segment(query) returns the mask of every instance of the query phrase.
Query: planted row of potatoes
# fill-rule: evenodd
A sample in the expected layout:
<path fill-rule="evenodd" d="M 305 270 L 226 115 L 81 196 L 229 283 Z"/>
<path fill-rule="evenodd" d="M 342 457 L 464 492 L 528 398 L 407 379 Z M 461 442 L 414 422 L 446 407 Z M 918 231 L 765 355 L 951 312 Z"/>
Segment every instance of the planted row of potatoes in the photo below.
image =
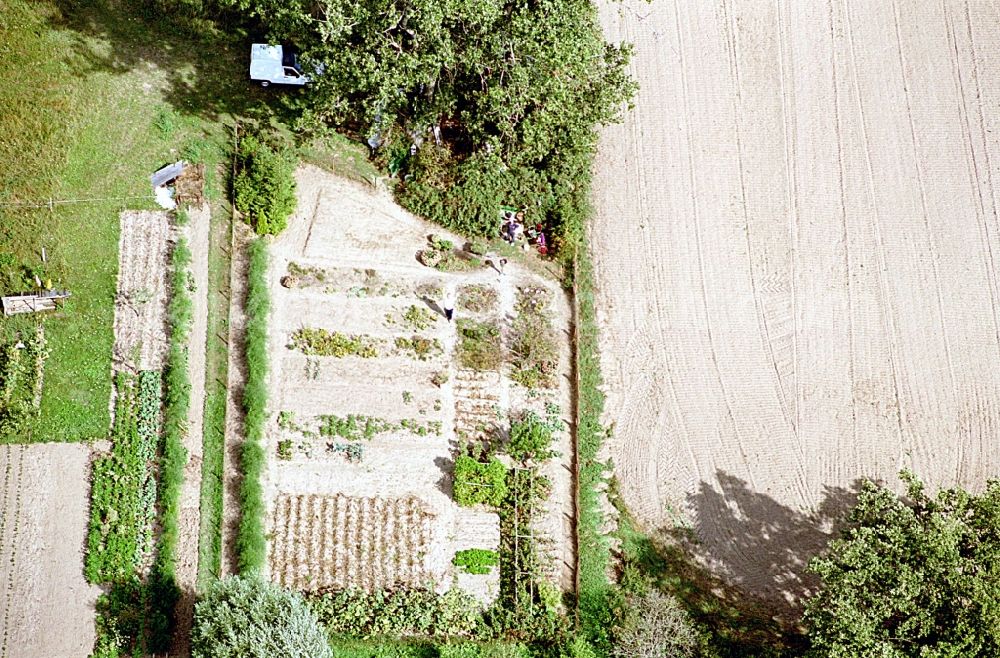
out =
<path fill-rule="evenodd" d="M 314 591 L 327 588 L 361 588 L 369 590 L 384 588 L 422 586 L 431 579 L 425 564 L 425 558 L 430 548 L 431 526 L 435 519 L 417 498 L 382 498 L 335 495 L 299 495 L 279 494 L 274 509 L 273 546 L 270 555 L 271 579 L 285 586 L 304 591 Z"/>

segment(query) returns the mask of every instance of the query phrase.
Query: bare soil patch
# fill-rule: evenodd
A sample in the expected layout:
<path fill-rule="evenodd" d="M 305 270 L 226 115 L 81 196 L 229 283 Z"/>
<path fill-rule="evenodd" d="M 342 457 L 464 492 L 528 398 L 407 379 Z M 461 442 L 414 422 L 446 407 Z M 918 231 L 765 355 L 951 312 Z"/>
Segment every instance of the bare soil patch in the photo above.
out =
<path fill-rule="evenodd" d="M 1000 245 L 995 182 L 1000 155 L 999 21 L 991 3 L 765 3 L 756 1 L 648 3 L 630 0 L 601 7 L 607 36 L 635 43 L 632 71 L 641 85 L 635 109 L 602 136 L 594 190 L 597 212 L 591 233 L 604 374 L 608 387 L 607 422 L 616 429 L 610 448 L 624 501 L 648 530 L 693 529 L 695 555 L 728 583 L 778 603 L 796 604 L 810 588 L 803 566 L 825 542 L 863 476 L 895 484 L 897 470 L 910 467 L 932 487 L 960 484 L 977 490 L 1000 470 L 1000 448 L 994 432 L 1000 421 L 1000 350 L 996 258 Z"/>
<path fill-rule="evenodd" d="M 88 515 L 89 446 L 77 444 L 0 445 L 0 656 L 14 658 L 86 657 L 91 653 L 95 639 L 94 608 L 100 588 L 87 584 L 83 576 L 83 558 Z"/>
<path fill-rule="evenodd" d="M 552 291 L 554 326 L 568 327 L 569 304 L 557 284 L 510 263 L 505 276 L 485 267 L 460 273 L 440 272 L 423 266 L 415 259 L 430 234 L 445 232 L 400 210 L 388 196 L 307 166 L 298 173 L 299 211 L 271 247 L 270 283 L 273 306 L 270 340 L 272 417 L 266 447 L 270 455 L 265 487 L 269 509 L 271 578 L 306 589 L 328 586 L 385 587 L 397 583 L 447 589 L 454 582 L 486 601 L 496 595 L 498 575 L 456 574 L 451 561 L 458 549 L 498 547 L 500 526 L 495 512 L 462 508 L 452 501 L 452 463 L 460 441 L 488 429 L 514 408 L 544 410 L 545 401 L 559 403 L 566 418 L 570 411 L 568 378 L 562 375 L 552 390 L 530 396 L 511 381 L 506 367 L 491 373 L 460 368 L 456 359 L 456 323 L 444 320 L 443 300 L 474 284 L 479 303 L 459 305 L 455 318 L 508 324 L 518 286 L 543 286 Z M 550 505 L 537 530 L 551 558 L 553 580 L 568 588 L 572 585 L 572 542 L 571 443 L 568 431 L 560 433 L 559 457 L 546 466 L 554 485 Z M 291 348 L 294 334 L 307 328 L 359 338 L 376 348 L 367 355 L 328 356 Z M 359 441 L 344 425 L 350 421 L 368 427 Z M 566 344 L 561 375 L 570 363 Z M 425 352 L 413 344 L 434 346 Z"/>
<path fill-rule="evenodd" d="M 120 214 L 119 271 L 114 320 L 114 362 L 116 369 L 137 370 L 162 370 L 167 342 L 165 315 L 168 300 L 167 279 L 167 265 L 169 256 L 170 224 L 168 213 L 160 211 L 125 211 Z"/>

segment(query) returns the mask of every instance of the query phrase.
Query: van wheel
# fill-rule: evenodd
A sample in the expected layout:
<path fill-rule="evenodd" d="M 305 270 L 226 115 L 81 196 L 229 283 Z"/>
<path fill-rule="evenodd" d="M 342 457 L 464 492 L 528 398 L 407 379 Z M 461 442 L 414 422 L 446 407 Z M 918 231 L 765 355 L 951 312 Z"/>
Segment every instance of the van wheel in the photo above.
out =
<path fill-rule="evenodd" d="M 261 87 L 268 87 L 270 84 L 270 82 L 265 80 L 260 82 Z"/>

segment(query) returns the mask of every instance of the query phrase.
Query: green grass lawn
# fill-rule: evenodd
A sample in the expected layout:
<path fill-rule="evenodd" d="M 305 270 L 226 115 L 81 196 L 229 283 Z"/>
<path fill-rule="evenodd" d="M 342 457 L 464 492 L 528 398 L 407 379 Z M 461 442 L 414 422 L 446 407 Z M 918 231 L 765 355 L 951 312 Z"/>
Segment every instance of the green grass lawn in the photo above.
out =
<path fill-rule="evenodd" d="M 8 294 L 33 288 L 33 273 L 71 290 L 73 297 L 58 311 L 45 317 L 50 352 L 39 419 L 20 441 L 74 441 L 105 436 L 108 430 L 113 311 L 117 270 L 118 216 L 121 209 L 152 207 L 148 175 L 157 168 L 180 157 L 211 160 L 229 135 L 224 124 L 233 113 L 250 114 L 261 104 L 261 94 L 246 82 L 240 54 L 221 39 L 186 41 L 174 31 L 141 21 L 127 3 L 93 2 L 75 6 L 67 2 L 0 0 L 0 177 L 0 290 Z M 0 335 L 8 337 L 40 320 L 22 317 L 1 320 Z M 27 204 L 47 204 L 49 200 L 102 199 L 34 208 Z M 48 264 L 41 263 L 42 247 L 47 251 Z M 216 175 L 209 185 L 219 188 Z"/>

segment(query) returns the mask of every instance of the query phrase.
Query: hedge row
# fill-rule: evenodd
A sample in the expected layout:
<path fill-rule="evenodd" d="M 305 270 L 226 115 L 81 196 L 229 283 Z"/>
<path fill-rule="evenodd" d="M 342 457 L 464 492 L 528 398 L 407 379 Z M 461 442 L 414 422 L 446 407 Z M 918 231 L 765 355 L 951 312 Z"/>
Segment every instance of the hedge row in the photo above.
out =
<path fill-rule="evenodd" d="M 245 440 L 241 453 L 241 469 L 243 478 L 240 490 L 241 516 L 236 541 L 238 569 L 241 574 L 259 573 L 263 569 L 266 558 L 266 546 L 264 534 L 264 505 L 262 488 L 260 480 L 265 460 L 262 443 L 266 418 L 268 357 L 267 352 L 267 325 L 270 303 L 266 280 L 268 257 L 266 243 L 260 238 L 249 245 L 249 263 L 246 311 L 246 350 L 247 376 L 243 398 L 243 408 L 245 415 Z"/>
<path fill-rule="evenodd" d="M 599 388 L 601 382 L 600 361 L 594 299 L 592 266 L 586 249 L 580 249 L 576 261 L 576 268 L 574 273 L 578 314 L 576 325 L 576 346 L 578 381 L 577 431 L 579 474 L 578 564 L 579 572 L 578 610 L 581 629 L 596 651 L 605 656 L 611 649 L 609 632 L 612 625 L 611 600 L 613 591 L 606 574 L 611 557 L 607 539 L 602 533 L 603 517 L 599 501 L 598 485 L 603 481 L 605 466 L 596 459 L 606 433 L 600 422 L 605 399 Z"/>

